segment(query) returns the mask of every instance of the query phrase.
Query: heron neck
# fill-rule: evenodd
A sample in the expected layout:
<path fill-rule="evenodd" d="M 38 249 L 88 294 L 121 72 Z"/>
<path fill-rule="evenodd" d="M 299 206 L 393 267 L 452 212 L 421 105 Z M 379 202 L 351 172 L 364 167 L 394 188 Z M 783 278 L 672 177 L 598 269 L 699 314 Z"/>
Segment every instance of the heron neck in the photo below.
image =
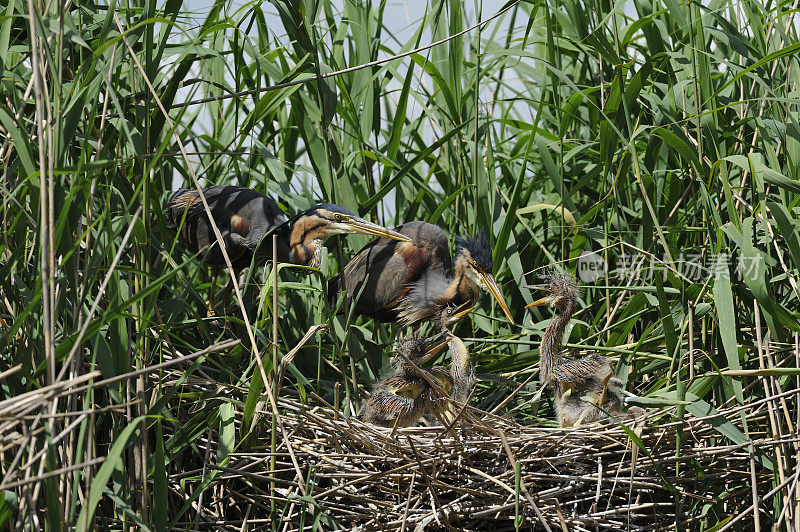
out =
<path fill-rule="evenodd" d="M 468 266 L 463 258 L 459 257 L 455 266 L 455 274 L 445 294 L 445 298 L 448 303 L 459 305 L 468 301 L 475 302 L 479 297 L 479 287 L 467 273 Z"/>
<path fill-rule="evenodd" d="M 294 241 L 293 238 L 290 242 L 290 252 L 289 259 L 292 264 L 305 265 L 305 266 L 320 267 L 323 244 L 321 239 L 306 240 Z"/>
<path fill-rule="evenodd" d="M 449 304 L 459 305 L 468 301 L 476 301 L 478 298 L 478 286 L 465 274 L 457 274 L 451 282 L 443 297 L 444 303 Z"/>
<path fill-rule="evenodd" d="M 449 348 L 451 356 L 451 376 L 453 380 L 453 387 L 452 398 L 457 401 L 462 403 L 466 401 L 472 386 L 472 374 L 469 354 L 464 343 L 460 338 L 453 336 L 449 342 Z"/>
<path fill-rule="evenodd" d="M 561 352 L 561 347 L 564 330 L 569 322 L 574 311 L 574 302 L 568 301 L 565 306 L 551 321 L 546 330 L 543 336 L 540 348 L 540 377 L 542 381 L 547 382 L 551 381 L 553 369 L 562 362 L 564 358 Z"/>
<path fill-rule="evenodd" d="M 297 219 L 292 226 L 289 239 L 290 247 L 290 263 L 315 267 L 319 267 L 321 261 L 322 245 L 322 240 L 331 235 L 328 232 L 328 223 L 320 217 L 304 215 Z"/>

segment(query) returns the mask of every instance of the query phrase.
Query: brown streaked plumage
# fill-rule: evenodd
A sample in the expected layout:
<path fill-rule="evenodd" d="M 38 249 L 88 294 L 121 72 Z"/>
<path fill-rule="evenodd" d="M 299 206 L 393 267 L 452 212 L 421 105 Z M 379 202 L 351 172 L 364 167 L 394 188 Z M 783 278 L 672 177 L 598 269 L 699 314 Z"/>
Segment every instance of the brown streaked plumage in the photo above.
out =
<path fill-rule="evenodd" d="M 365 403 L 359 415 L 360 419 L 378 426 L 389 427 L 395 426 L 402 427 L 412 426 L 418 422 L 420 418 L 430 413 L 434 404 L 438 403 L 436 394 L 426 379 L 420 376 L 400 374 L 388 377 L 375 385 L 371 394 Z M 440 367 L 429 369 L 428 374 L 448 395 L 452 388 L 452 383 L 446 370 Z"/>
<path fill-rule="evenodd" d="M 449 331 L 455 323 L 472 310 L 465 305 L 457 308 L 447 307 L 440 312 L 441 333 L 425 339 L 408 338 L 399 341 L 396 350 L 401 355 L 394 358 L 397 369 L 393 375 L 377 383 L 369 397 L 364 403 L 359 415 L 360 419 L 383 427 L 404 427 L 414 425 L 424 416 L 438 415 L 452 420 L 451 399 L 463 403 L 469 396 L 474 380 L 468 352 L 463 342 Z M 413 367 L 426 362 L 444 343 L 450 347 L 451 365 L 449 369 L 439 366 L 424 370 Z M 444 342 L 439 341 L 442 336 L 446 338 Z M 409 364 L 404 357 L 408 358 L 413 364 Z"/>
<path fill-rule="evenodd" d="M 561 390 L 573 387 L 573 385 L 593 376 L 597 376 L 602 379 L 611 374 L 611 368 L 608 359 L 594 353 L 579 360 L 571 360 L 562 355 L 561 346 L 564 331 L 577 307 L 578 291 L 575 279 L 566 273 L 556 271 L 550 274 L 544 284 L 530 287 L 549 292 L 549 295 L 531 303 L 526 308 L 544 305 L 555 307 L 558 311 L 549 324 L 542 339 L 540 350 L 540 378 L 545 383 L 558 383 Z"/>
<path fill-rule="evenodd" d="M 459 239 L 454 269 L 448 246 L 447 234 L 438 226 L 420 221 L 413 221 L 398 227 L 396 231 L 409 237 L 411 241 L 402 243 L 383 238 L 370 241 L 345 267 L 343 273 L 329 281 L 329 304 L 333 306 L 342 290 L 346 291 L 356 313 L 381 321 L 398 322 L 404 325 L 417 325 L 438 315 L 441 310 L 449 305 L 459 305 L 466 302 L 474 303 L 479 297 L 481 289 L 488 290 L 498 302 L 508 319 L 514 322 L 492 274 L 492 251 L 484 233 L 472 238 Z"/>
<path fill-rule="evenodd" d="M 553 271 L 546 278 L 546 283 L 530 287 L 547 291 L 548 295 L 527 305 L 526 308 L 544 305 L 555 307 L 558 311 L 547 327 L 540 346 L 540 377 L 543 382 L 555 384 L 556 409 L 561 426 L 571 426 L 582 423 L 594 421 L 609 417 L 603 410 L 616 414 L 625 414 L 620 390 L 621 382 L 615 377 L 609 360 L 605 357 L 594 354 L 575 360 L 568 359 L 562 354 L 561 345 L 564 331 L 577 307 L 578 293 L 577 283 L 573 277 L 563 272 Z"/>

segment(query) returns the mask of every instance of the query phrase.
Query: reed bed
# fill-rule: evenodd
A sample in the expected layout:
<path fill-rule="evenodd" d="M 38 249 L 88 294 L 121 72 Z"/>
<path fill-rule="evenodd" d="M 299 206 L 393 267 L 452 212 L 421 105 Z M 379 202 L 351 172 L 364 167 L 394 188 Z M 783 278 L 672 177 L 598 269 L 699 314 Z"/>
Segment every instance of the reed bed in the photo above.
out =
<path fill-rule="evenodd" d="M 6 0 L 0 11 L 0 530 L 124 529 L 163 530 L 501 529 L 796 530 L 800 524 L 800 422 L 800 119 L 798 1 L 551 0 L 386 2 L 292 0 L 138 3 Z M 212 272 L 182 243 L 164 215 L 164 204 L 175 188 L 235 183 L 271 195 L 289 217 L 320 202 L 334 202 L 386 227 L 424 219 L 460 236 L 486 231 L 493 247 L 494 273 L 514 318 L 513 325 L 486 296 L 454 332 L 465 341 L 477 371 L 500 373 L 520 383 L 520 390 L 480 384 L 457 425 L 384 431 L 353 420 L 370 386 L 388 371 L 397 328 L 355 316 L 333 315 L 324 303 L 327 282 L 367 240 L 363 235 L 329 239 L 320 269 L 253 267 L 240 278 L 241 296 L 206 317 Z M 566 430 L 554 428 L 552 394 L 538 383 L 539 343 L 553 312 L 525 306 L 539 296 L 525 286 L 553 264 L 577 274 L 583 285 L 579 306 L 563 342 L 573 354 L 598 353 L 614 358 L 616 375 L 649 413 L 638 425 Z"/>
<path fill-rule="evenodd" d="M 676 407 L 653 409 L 625 425 L 613 421 L 563 430 L 546 423 L 526 427 L 509 415 L 496 415 L 462 404 L 458 418 L 450 424 L 397 429 L 381 428 L 348 417 L 312 392 L 306 404 L 291 390 L 277 399 L 277 423 L 285 431 L 272 452 L 263 442 L 272 411 L 264 400 L 257 409 L 258 428 L 248 443 L 229 451 L 223 463 L 215 459 L 234 428 L 239 430 L 242 410 L 234 407 L 215 429 L 206 430 L 196 438 L 204 458 L 187 462 L 166 477 L 168 500 L 161 503 L 175 530 L 258 528 L 267 524 L 283 530 L 303 530 L 308 526 L 337 529 L 380 530 L 470 530 L 530 528 L 557 530 L 620 529 L 650 531 L 697 527 L 717 512 L 728 515 L 722 528 L 753 528 L 764 508 L 780 492 L 796 488 L 798 471 L 773 471 L 768 456 L 799 448 L 790 412 L 800 403 L 800 387 L 792 387 L 764 400 L 712 410 L 705 417 L 688 414 L 676 421 Z M 0 452 L 21 457 L 32 439 L 44 436 L 44 426 L 30 434 L 30 428 L 48 414 L 53 400 L 79 394 L 96 375 L 91 374 L 0 403 Z M 154 385 L 169 386 L 180 381 L 185 396 L 208 396 L 234 393 L 203 373 L 214 369 L 199 365 L 196 375 L 187 379 L 184 366 L 202 356 L 236 346 L 237 341 L 227 341 L 193 354 L 179 355 L 143 372 Z M 21 501 L 31 498 L 30 487 L 46 477 L 63 478 L 66 468 L 42 475 L 43 452 L 7 472 L 2 488 L 18 493 Z M 181 491 L 202 488 L 202 500 L 176 515 Z M 69 427 L 98 411 L 68 413 Z M 125 521 L 100 517 L 97 526 L 120 527 Z M 105 413 L 121 417 L 131 405 L 101 409 Z M 735 445 L 729 441 L 746 427 L 750 438 Z M 197 412 L 186 412 L 185 427 L 192 424 Z M 691 507 L 703 507 L 690 519 L 683 518 Z M 779 514 L 785 516 L 792 498 L 787 497 Z M 775 435 L 775 426 L 787 428 L 783 436 Z M 776 489 L 771 489 L 775 475 L 782 479 Z M 99 388 L 113 383 L 101 380 L 94 385 Z M 729 438 L 719 434 L 724 426 Z"/>
<path fill-rule="evenodd" d="M 676 422 L 674 408 L 654 409 L 626 425 L 610 422 L 568 429 L 521 425 L 511 417 L 492 415 L 472 407 L 452 424 L 396 429 L 381 428 L 347 417 L 315 395 L 306 406 L 293 393 L 276 400 L 285 435 L 273 452 L 261 442 L 231 452 L 223 465 L 214 460 L 225 435 L 213 430 L 198 439 L 207 460 L 168 476 L 170 508 L 177 508 L 176 492 L 208 483 L 204 498 L 170 525 L 178 530 L 201 529 L 237 530 L 266 524 L 260 516 L 276 505 L 281 519 L 268 521 L 282 530 L 302 530 L 315 523 L 325 528 L 369 530 L 471 530 L 529 528 L 572 530 L 622 529 L 648 531 L 695 528 L 713 512 L 724 511 L 729 517 L 722 528 L 752 529 L 761 507 L 776 494 L 770 488 L 774 475 L 763 458 L 781 449 L 798 448 L 795 433 L 779 438 L 771 434 L 770 424 L 800 399 L 800 388 L 792 388 L 776 396 L 743 406 L 731 406 L 704 417 L 689 415 Z M 20 453 L 25 427 L 35 416 L 25 400 L 1 403 L 2 451 Z M 46 411 L 47 400 L 85 385 L 83 378 L 29 398 Z M 745 418 L 751 439 L 736 445 L 721 437 L 716 427 L 724 423 L 742 431 Z M 184 393 L 210 394 L 215 381 L 195 377 L 184 382 Z M 18 481 L 6 479 L 3 484 L 22 493 L 36 472 L 22 469 L 26 476 Z M 797 484 L 798 472 L 782 472 L 780 490 Z M 683 519 L 687 507 L 705 507 L 691 519 Z M 161 375 L 162 384 L 182 377 L 180 371 Z M 97 522 L 112 528 L 124 522 L 105 518 Z M 235 411 L 230 423 L 236 424 L 243 412 Z M 267 420 L 270 409 L 258 411 Z"/>

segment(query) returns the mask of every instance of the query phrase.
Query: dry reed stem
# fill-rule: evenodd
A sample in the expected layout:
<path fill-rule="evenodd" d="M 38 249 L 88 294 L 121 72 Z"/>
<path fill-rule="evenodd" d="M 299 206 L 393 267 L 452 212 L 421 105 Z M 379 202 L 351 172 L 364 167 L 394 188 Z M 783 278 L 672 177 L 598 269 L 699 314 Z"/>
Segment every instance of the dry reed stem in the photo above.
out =
<path fill-rule="evenodd" d="M 618 527 L 640 530 L 668 529 L 676 523 L 676 499 L 711 502 L 715 496 L 707 492 L 709 484 L 732 486 L 725 498 L 732 520 L 755 523 L 755 509 L 779 491 L 793 493 L 797 474 L 788 474 L 776 489 L 769 491 L 773 475 L 754 460 L 755 454 L 794 443 L 798 438 L 769 436 L 771 410 L 780 411 L 780 398 L 773 395 L 761 406 L 736 407 L 720 411 L 720 415 L 741 427 L 743 416 L 749 425 L 752 441 L 733 445 L 702 419 L 686 416 L 680 455 L 675 455 L 675 434 L 680 422 L 654 423 L 670 411 L 655 412 L 634 426 L 647 451 L 634 460 L 630 448 L 638 449 L 620 426 L 594 426 L 569 429 L 523 426 L 507 418 L 479 418 L 480 411 L 452 427 L 452 433 L 442 426 L 384 429 L 343 417 L 321 401 L 320 406 L 304 405 L 287 396 L 277 400 L 295 458 L 282 440 L 273 454 L 268 446 L 232 453 L 227 467 L 205 463 L 202 469 L 169 476 L 170 486 L 179 494 L 180 486 L 212 471 L 219 472 L 206 496 L 215 499 L 204 503 L 202 517 L 193 509 L 177 527 L 212 526 L 238 529 L 245 518 L 253 524 L 272 501 L 280 511 L 281 530 L 299 530 L 301 515 L 309 522 L 319 513 L 346 528 L 405 530 L 445 527 L 477 530 L 492 522 L 512 524 L 515 506 L 514 463 L 521 463 L 520 513 L 524 526 L 556 529 L 589 530 Z M 197 443 L 213 457 L 216 438 L 212 430 Z M 211 384 L 198 379 L 184 384 L 199 391 Z M 299 485 L 295 472 L 295 459 L 308 482 Z M 780 519 L 788 519 L 793 509 L 787 500 Z M 678 492 L 673 493 L 661 478 L 662 473 Z M 674 476 L 674 465 L 680 464 L 681 476 Z M 298 498 L 303 492 L 315 502 Z M 797 399 L 800 391 L 796 388 L 791 399 Z"/>

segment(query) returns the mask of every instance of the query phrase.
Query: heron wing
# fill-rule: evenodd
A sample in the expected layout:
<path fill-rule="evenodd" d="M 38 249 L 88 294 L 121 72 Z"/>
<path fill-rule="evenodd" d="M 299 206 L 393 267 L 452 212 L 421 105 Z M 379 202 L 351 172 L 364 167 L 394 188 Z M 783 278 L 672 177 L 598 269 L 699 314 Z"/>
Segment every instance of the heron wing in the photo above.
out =
<path fill-rule="evenodd" d="M 355 301 L 355 312 L 384 321 L 392 321 L 396 315 L 394 306 L 403 293 L 410 278 L 418 277 L 417 271 L 424 268 L 428 261 L 427 253 L 424 249 L 409 242 L 401 243 L 395 240 L 382 238 L 374 240 L 368 244 L 345 266 L 343 274 L 329 283 L 329 292 L 333 298 L 343 289 L 347 291 L 348 297 L 351 301 Z"/>
<path fill-rule="evenodd" d="M 452 270 L 452 261 L 448 245 L 447 233 L 441 227 L 422 221 L 412 221 L 404 224 L 397 228 L 397 231 L 409 237 L 416 245 L 425 249 L 428 255 L 431 265 L 437 269 L 448 272 Z"/>
<path fill-rule="evenodd" d="M 356 303 L 355 312 L 383 321 L 393 321 L 397 319 L 398 313 L 396 308 L 399 301 L 408 295 L 417 281 L 431 269 L 449 271 L 451 263 L 446 234 L 440 227 L 425 222 L 413 221 L 399 226 L 397 231 L 411 238 L 413 242 L 400 242 L 385 237 L 372 240 L 357 253 L 345 267 L 343 273 L 329 282 L 329 303 L 334 303 L 340 291 L 345 289 L 351 302 L 361 293 Z"/>
<path fill-rule="evenodd" d="M 379 319 L 391 319 L 392 308 L 401 291 L 409 273 L 404 261 L 403 256 L 398 250 L 399 246 L 397 241 L 391 240 L 387 242 L 377 242 L 371 246 L 367 246 L 352 259 L 346 266 L 343 273 L 344 287 L 350 300 L 355 302 L 355 312 Z"/>
<path fill-rule="evenodd" d="M 593 354 L 586 357 L 576 360 L 567 361 L 553 368 L 553 376 L 557 381 L 573 383 L 583 381 L 591 377 L 597 376 L 601 378 L 611 371 L 610 364 L 607 358 L 596 354 Z M 602 371 L 603 375 L 599 375 Z"/>
<path fill-rule="evenodd" d="M 362 408 L 361 417 L 367 421 L 380 424 L 391 423 L 399 417 L 407 416 L 420 407 L 415 403 L 424 390 L 422 383 L 414 379 L 405 379 L 401 377 L 390 377 L 375 385 L 374 389 Z"/>
<path fill-rule="evenodd" d="M 276 226 L 283 228 L 286 224 L 286 218 L 274 200 L 254 190 L 242 187 L 218 185 L 203 189 L 203 193 L 209 206 L 213 220 L 223 235 L 237 234 L 243 238 L 226 238 L 226 247 L 232 260 L 249 265 L 253 253 L 264 234 Z M 191 251 L 196 252 L 205 248 L 209 249 L 203 259 L 211 265 L 224 265 L 224 259 L 217 246 L 214 233 L 197 190 L 179 189 L 170 199 L 168 205 L 168 215 L 172 222 L 179 226 L 185 215 L 185 220 L 181 228 L 181 236 Z M 282 233 L 279 242 L 279 259 L 288 261 L 288 241 Z M 271 258 L 271 242 L 267 253 Z"/>

